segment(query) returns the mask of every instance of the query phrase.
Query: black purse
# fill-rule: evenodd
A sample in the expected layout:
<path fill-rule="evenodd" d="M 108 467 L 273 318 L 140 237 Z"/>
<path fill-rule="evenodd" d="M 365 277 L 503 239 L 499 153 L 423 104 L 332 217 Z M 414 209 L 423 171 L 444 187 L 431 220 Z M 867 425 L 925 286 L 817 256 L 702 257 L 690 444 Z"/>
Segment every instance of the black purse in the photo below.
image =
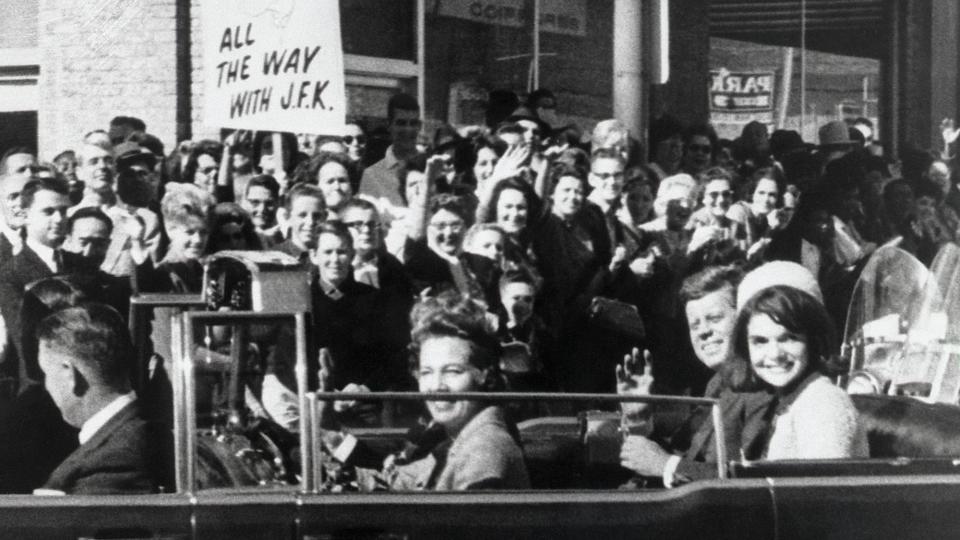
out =
<path fill-rule="evenodd" d="M 588 309 L 588 319 L 592 325 L 613 332 L 634 342 L 639 342 L 645 340 L 645 327 L 636 306 L 632 304 L 609 298 L 598 296 L 593 298 Z"/>

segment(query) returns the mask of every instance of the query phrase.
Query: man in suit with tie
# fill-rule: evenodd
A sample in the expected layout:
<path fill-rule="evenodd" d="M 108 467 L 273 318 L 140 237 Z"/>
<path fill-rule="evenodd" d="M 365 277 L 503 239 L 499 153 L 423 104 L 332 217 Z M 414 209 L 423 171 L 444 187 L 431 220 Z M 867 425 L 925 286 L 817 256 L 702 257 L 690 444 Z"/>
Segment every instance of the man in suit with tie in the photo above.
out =
<path fill-rule="evenodd" d="M 88 270 L 89 264 L 83 257 L 60 249 L 66 236 L 67 220 L 66 212 L 70 205 L 68 184 L 65 180 L 54 178 L 34 178 L 25 183 L 20 196 L 20 201 L 25 217 L 25 240 L 22 249 L 8 260 L 0 263 L 0 311 L 7 326 L 9 342 L 13 345 L 13 352 L 21 350 L 21 332 L 20 313 L 25 289 L 28 284 L 37 280 L 59 274 L 82 273 Z M 27 376 L 24 366 L 9 354 L 0 367 L 1 374 L 8 377 L 17 377 L 21 386 L 26 382 Z"/>
<path fill-rule="evenodd" d="M 716 373 L 707 384 L 704 397 L 718 400 L 722 416 L 725 442 L 731 459 L 738 459 L 740 451 L 748 458 L 756 459 L 767 434 L 772 396 L 764 392 L 743 393 L 735 392 L 729 387 L 719 371 L 732 347 L 733 331 L 737 313 L 737 288 L 743 273 L 735 267 L 712 266 L 686 279 L 679 294 L 685 307 L 691 342 L 698 359 Z M 658 433 L 656 426 L 650 437 L 638 434 L 628 436 L 621 450 L 621 464 L 643 476 L 660 477 L 667 487 L 693 480 L 717 477 L 715 430 L 708 410 L 700 409 L 690 415 L 678 428 L 666 433 Z M 618 390 L 622 393 L 648 393 L 653 380 L 648 371 L 640 376 L 625 365 L 625 369 L 618 368 Z"/>
<path fill-rule="evenodd" d="M 172 448 L 167 431 L 160 426 L 146 421 L 141 416 L 136 394 L 131 390 L 130 372 L 133 349 L 123 318 L 114 309 L 102 304 L 90 304 L 58 311 L 44 319 L 37 328 L 39 364 L 44 374 L 44 385 L 66 422 L 79 429 L 80 446 L 53 471 L 42 488 L 46 492 L 55 491 L 67 494 L 110 494 L 149 493 L 174 490 L 172 470 Z"/>
<path fill-rule="evenodd" d="M 22 248 L 23 240 L 21 233 L 25 222 L 25 215 L 21 203 L 21 194 L 24 186 L 30 179 L 30 175 L 12 174 L 0 175 L 0 212 L 3 218 L 0 228 L 0 265 L 10 260 Z"/>

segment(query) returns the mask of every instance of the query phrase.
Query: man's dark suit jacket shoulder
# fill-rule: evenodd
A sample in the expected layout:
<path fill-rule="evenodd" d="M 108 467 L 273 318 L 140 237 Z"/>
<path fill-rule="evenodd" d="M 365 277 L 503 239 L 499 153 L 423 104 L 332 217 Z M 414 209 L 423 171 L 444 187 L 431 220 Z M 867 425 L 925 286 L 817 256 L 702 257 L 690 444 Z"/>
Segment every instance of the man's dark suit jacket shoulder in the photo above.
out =
<path fill-rule="evenodd" d="M 0 233 L 0 265 L 8 261 L 14 256 L 13 249 L 13 245 L 10 241 L 5 234 Z"/>
<path fill-rule="evenodd" d="M 358 282 L 350 278 L 339 286 L 342 296 L 336 300 L 327 296 L 315 280 L 312 286 L 313 306 L 311 328 L 308 338 L 308 372 L 313 377 L 319 367 L 316 360 L 319 348 L 328 348 L 333 362 L 331 380 L 335 388 L 341 388 L 349 383 L 363 384 L 374 390 L 385 390 L 406 383 L 404 366 L 406 341 L 396 337 L 407 328 L 406 321 L 388 315 L 399 312 L 399 308 L 391 304 L 395 302 L 409 302 L 399 296 L 385 297 L 381 290 Z M 283 325 L 277 344 L 268 360 L 268 370 L 290 389 L 297 389 L 294 369 L 296 357 L 292 329 L 289 325 Z M 403 329 L 389 328 L 393 324 L 404 324 Z M 316 381 L 312 377 L 309 383 L 314 388 Z"/>
<path fill-rule="evenodd" d="M 410 324 L 409 315 L 415 303 L 415 291 L 413 283 L 406 271 L 403 264 L 395 256 L 384 251 L 379 254 L 377 266 L 379 281 L 379 300 L 381 328 L 384 342 L 392 349 L 399 351 L 405 351 L 407 345 L 410 341 Z M 401 370 L 405 366 L 405 362 L 401 362 Z"/>
<path fill-rule="evenodd" d="M 116 414 L 84 444 L 67 457 L 53 472 L 43 487 L 63 491 L 69 494 L 129 494 L 158 492 L 162 486 L 165 491 L 172 492 L 174 488 L 172 470 L 172 447 L 169 436 L 159 424 L 150 423 L 140 417 L 139 405 L 135 402 L 128 405 Z"/>
<path fill-rule="evenodd" d="M 403 267 L 410 277 L 417 295 L 427 288 L 434 288 L 436 292 L 448 288 L 456 288 L 456 283 L 448 262 L 430 248 L 425 240 L 415 240 L 408 238 L 405 243 Z M 490 306 L 499 305 L 499 285 L 500 273 L 495 261 L 479 255 L 464 252 L 459 255 L 461 266 L 471 284 L 472 292 L 481 293 Z"/>
<path fill-rule="evenodd" d="M 30 493 L 45 482 L 53 470 L 78 448 L 77 429 L 65 423 L 58 408 L 41 384 L 33 384 L 23 389 L 11 404 L 0 411 L 0 493 Z"/>
<path fill-rule="evenodd" d="M 32 249 L 25 245 L 19 253 L 0 265 L 0 310 L 7 327 L 8 337 L 18 354 L 22 349 L 22 338 L 21 310 L 26 286 L 37 280 L 53 276 L 55 274 Z M 62 252 L 63 265 L 62 274 L 86 270 L 87 266 L 81 256 L 67 252 Z M 14 357 L 15 361 L 0 368 L 4 375 L 16 377 L 22 381 L 26 376 L 23 366 L 18 367 L 19 361 Z"/>
<path fill-rule="evenodd" d="M 735 392 L 726 385 L 719 373 L 708 382 L 705 397 L 717 399 L 722 415 L 728 461 L 740 458 L 741 449 L 748 451 L 768 432 L 769 421 L 766 417 L 772 397 L 764 392 Z M 683 457 L 676 470 L 676 477 L 681 480 L 696 480 L 717 477 L 717 464 L 715 430 L 708 411 L 698 411 L 681 430 L 691 434 L 688 447 L 682 442 L 686 437 L 681 436 L 671 439 L 674 450 L 684 450 L 681 445 L 686 446 Z"/>

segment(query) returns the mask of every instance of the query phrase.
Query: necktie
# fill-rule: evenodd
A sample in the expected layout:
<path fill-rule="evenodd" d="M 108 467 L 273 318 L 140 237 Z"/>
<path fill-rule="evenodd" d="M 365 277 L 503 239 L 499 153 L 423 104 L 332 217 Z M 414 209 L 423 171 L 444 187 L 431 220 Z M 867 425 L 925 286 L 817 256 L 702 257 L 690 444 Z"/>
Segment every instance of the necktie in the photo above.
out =
<path fill-rule="evenodd" d="M 54 268 L 52 269 L 55 275 L 56 274 L 63 272 L 64 268 L 62 254 L 61 250 L 54 250 L 53 255 Z"/>

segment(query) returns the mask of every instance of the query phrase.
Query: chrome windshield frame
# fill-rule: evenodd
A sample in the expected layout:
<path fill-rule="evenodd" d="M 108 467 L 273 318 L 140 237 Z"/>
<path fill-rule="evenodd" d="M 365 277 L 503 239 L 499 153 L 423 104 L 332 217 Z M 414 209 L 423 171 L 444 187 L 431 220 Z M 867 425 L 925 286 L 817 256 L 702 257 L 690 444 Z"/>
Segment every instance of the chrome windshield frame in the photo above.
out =
<path fill-rule="evenodd" d="M 197 450 L 196 391 L 194 349 L 188 346 L 187 336 L 192 336 L 195 330 L 202 326 L 229 325 L 237 326 L 241 323 L 282 323 L 293 322 L 295 327 L 296 355 L 295 371 L 298 388 L 298 401 L 301 412 L 309 408 L 307 387 L 308 383 L 306 312 L 269 313 L 248 311 L 189 311 L 182 314 L 182 326 L 179 326 L 181 348 L 179 361 L 174 362 L 173 386 L 175 396 L 180 395 L 181 399 L 175 403 L 174 415 L 180 422 L 179 428 L 175 427 L 175 441 L 178 445 L 176 468 L 178 492 L 194 494 L 198 490 L 196 468 Z M 314 492 L 313 477 L 312 425 L 306 414 L 301 413 L 299 422 L 301 455 L 301 491 Z M 231 358 L 235 363 L 239 359 Z"/>
<path fill-rule="evenodd" d="M 320 418 L 316 411 L 317 405 L 323 401 L 358 401 L 375 399 L 382 401 L 438 401 L 471 400 L 491 402 L 540 401 L 642 403 L 655 404 L 678 404 L 710 408 L 710 416 L 715 432 L 718 479 L 725 479 L 729 478 L 725 435 L 722 412 L 718 400 L 683 396 L 653 395 L 629 395 L 549 392 L 318 392 L 309 393 L 308 400 L 312 408 L 305 416 L 309 416 L 312 422 L 311 431 L 317 437 L 322 431 L 319 425 Z M 321 460 L 313 459 L 313 463 L 316 468 L 312 474 L 314 491 L 323 484 L 323 474 Z M 319 443 L 315 442 L 302 448 L 314 451 L 319 450 Z"/>

